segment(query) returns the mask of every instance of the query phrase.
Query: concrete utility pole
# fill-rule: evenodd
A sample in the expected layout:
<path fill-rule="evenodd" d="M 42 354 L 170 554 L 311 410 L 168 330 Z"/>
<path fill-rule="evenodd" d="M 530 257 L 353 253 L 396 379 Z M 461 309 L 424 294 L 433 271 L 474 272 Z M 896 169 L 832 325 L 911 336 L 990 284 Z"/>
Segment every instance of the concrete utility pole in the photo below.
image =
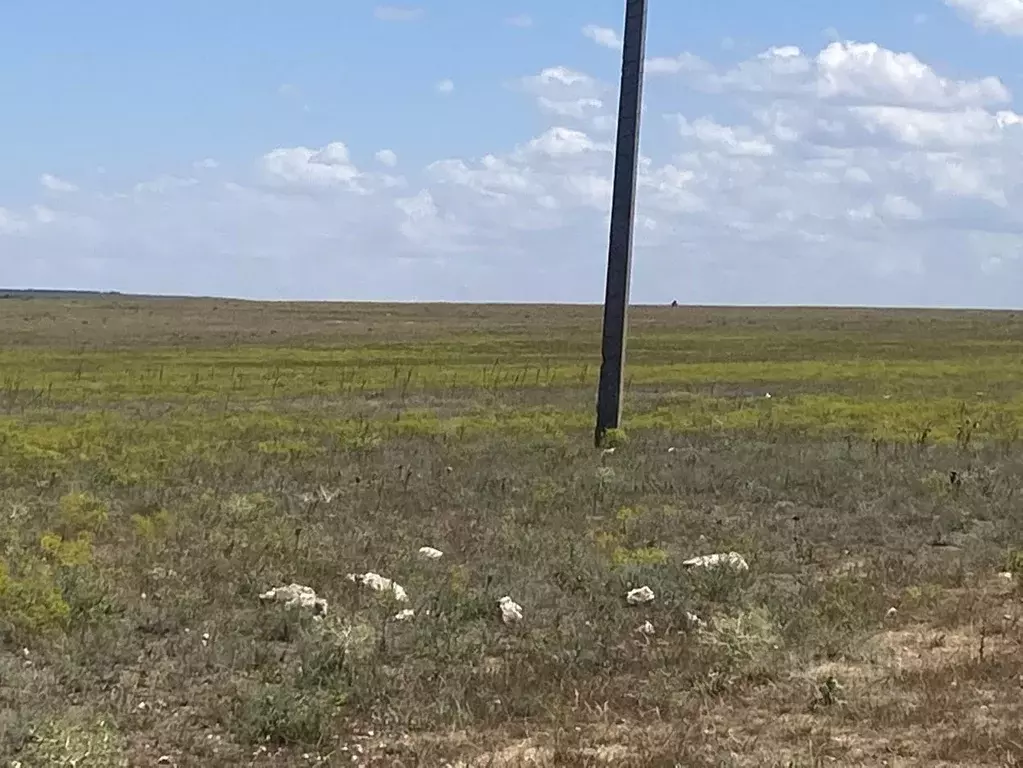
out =
<path fill-rule="evenodd" d="M 633 232 L 645 49 L 647 0 L 626 0 L 626 5 L 617 132 L 602 339 L 602 358 L 598 387 L 595 443 L 600 448 L 607 430 L 619 427 L 623 383 Z"/>

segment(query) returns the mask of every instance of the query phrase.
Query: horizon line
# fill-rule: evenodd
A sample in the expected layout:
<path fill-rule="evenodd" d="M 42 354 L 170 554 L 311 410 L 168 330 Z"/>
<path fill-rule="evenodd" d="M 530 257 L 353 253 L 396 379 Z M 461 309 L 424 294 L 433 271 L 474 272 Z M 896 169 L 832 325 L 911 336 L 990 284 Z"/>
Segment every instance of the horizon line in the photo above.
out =
<path fill-rule="evenodd" d="M 218 301 L 275 304 L 318 304 L 452 306 L 481 307 L 498 306 L 602 308 L 602 300 L 589 302 L 577 301 L 481 300 L 409 299 L 352 299 L 338 298 L 320 299 L 266 298 L 210 294 L 180 294 L 138 293 L 109 290 L 62 288 L 0 288 L 0 299 L 31 298 L 113 298 L 143 300 Z M 725 309 L 884 310 L 919 311 L 1013 312 L 1023 311 L 1023 307 L 1011 307 L 964 305 L 879 304 L 763 303 L 745 303 L 709 302 L 687 303 L 680 300 L 674 308 L 670 302 L 630 302 L 629 308 Z"/>

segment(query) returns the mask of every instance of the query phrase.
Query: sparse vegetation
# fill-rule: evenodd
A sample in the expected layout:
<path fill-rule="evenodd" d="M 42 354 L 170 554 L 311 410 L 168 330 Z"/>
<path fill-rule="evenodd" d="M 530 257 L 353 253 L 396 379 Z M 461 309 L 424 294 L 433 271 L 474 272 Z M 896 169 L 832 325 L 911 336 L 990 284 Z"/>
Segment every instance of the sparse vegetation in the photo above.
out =
<path fill-rule="evenodd" d="M 0 302 L 0 765 L 364 765 L 785 766 L 830 764 L 1013 765 L 1023 753 L 1021 613 L 1023 452 L 1023 318 L 1008 313 L 823 310 L 638 309 L 631 320 L 626 427 L 600 451 L 591 447 L 600 315 L 596 309 L 304 305 L 94 298 Z M 325 614 L 259 597 L 289 583 L 310 586 L 327 605 Z M 689 557 L 740 552 L 750 567 L 683 567 Z M 408 593 L 408 603 L 347 576 L 373 572 L 391 578 Z M 503 621 L 499 601 L 507 595 L 522 608 L 522 620 Z M 626 594 L 647 586 L 655 600 L 630 605 Z"/>

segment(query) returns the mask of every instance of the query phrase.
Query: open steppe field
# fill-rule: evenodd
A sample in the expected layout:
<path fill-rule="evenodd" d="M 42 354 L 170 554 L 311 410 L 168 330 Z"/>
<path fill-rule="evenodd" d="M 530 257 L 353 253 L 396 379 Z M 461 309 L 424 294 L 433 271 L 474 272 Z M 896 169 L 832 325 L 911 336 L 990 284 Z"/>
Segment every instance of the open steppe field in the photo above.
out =
<path fill-rule="evenodd" d="M 638 307 L 631 314 L 625 423 L 612 452 L 591 445 L 601 317 L 596 307 L 283 304 L 115 298 L 0 300 L 0 766 L 817 766 L 1002 766 L 1023 764 L 1023 313 Z M 286 606 L 265 593 L 293 583 L 310 587 L 326 604 Z M 731 551 L 747 564 L 685 565 L 688 558 Z M 644 586 L 654 599 L 633 604 L 625 596 Z"/>

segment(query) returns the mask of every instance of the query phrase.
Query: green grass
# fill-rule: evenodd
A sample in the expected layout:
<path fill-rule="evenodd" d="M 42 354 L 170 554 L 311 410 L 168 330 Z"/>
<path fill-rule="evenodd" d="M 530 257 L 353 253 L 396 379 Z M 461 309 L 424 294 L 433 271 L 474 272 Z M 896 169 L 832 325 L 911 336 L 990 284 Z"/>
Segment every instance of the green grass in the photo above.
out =
<path fill-rule="evenodd" d="M 632 314 L 624 429 L 610 454 L 592 448 L 600 314 L 595 308 L 257 304 L 127 299 L 0 301 L 0 636 L 0 763 L 24 765 L 239 765 L 518 765 L 676 766 L 875 764 L 895 753 L 912 764 L 999 764 L 1023 742 L 1017 682 L 1023 672 L 1019 604 L 1023 319 L 1009 313 L 642 307 Z M 259 594 L 292 581 L 311 586 L 330 603 L 325 619 L 260 603 Z M 368 571 L 389 575 L 409 591 L 407 607 L 351 584 L 346 575 Z M 681 565 L 689 556 L 740 551 L 750 571 L 697 572 Z M 496 602 L 507 594 L 524 607 L 520 625 L 504 626 Z M 625 594 L 644 584 L 657 595 L 647 606 L 628 606 Z M 416 555 L 427 544 L 445 552 L 439 561 Z M 411 621 L 394 620 L 402 606 L 416 610 Z"/>
<path fill-rule="evenodd" d="M 253 399 L 344 396 L 384 391 L 404 395 L 431 391 L 572 388 L 589 385 L 600 362 L 590 345 L 513 338 L 483 343 L 467 338 L 420 344 L 363 345 L 351 348 L 297 349 L 274 347 L 223 349 L 57 353 L 30 349 L 8 350 L 0 355 L 3 396 L 11 408 L 21 402 L 64 404 L 113 403 L 133 400 L 202 402 L 222 398 L 246 401 Z M 714 336 L 704 339 L 684 333 L 658 336 L 653 343 L 632 343 L 629 348 L 628 382 L 634 386 L 677 386 L 692 387 L 772 384 L 799 392 L 831 385 L 858 393 L 905 394 L 925 388 L 971 398 L 1003 394 L 1023 372 L 1023 344 L 1011 341 L 959 343 L 937 348 L 927 342 L 909 353 L 892 342 L 875 342 L 873 355 L 867 341 L 846 342 L 833 338 L 793 339 L 781 344 L 775 336 Z"/>

